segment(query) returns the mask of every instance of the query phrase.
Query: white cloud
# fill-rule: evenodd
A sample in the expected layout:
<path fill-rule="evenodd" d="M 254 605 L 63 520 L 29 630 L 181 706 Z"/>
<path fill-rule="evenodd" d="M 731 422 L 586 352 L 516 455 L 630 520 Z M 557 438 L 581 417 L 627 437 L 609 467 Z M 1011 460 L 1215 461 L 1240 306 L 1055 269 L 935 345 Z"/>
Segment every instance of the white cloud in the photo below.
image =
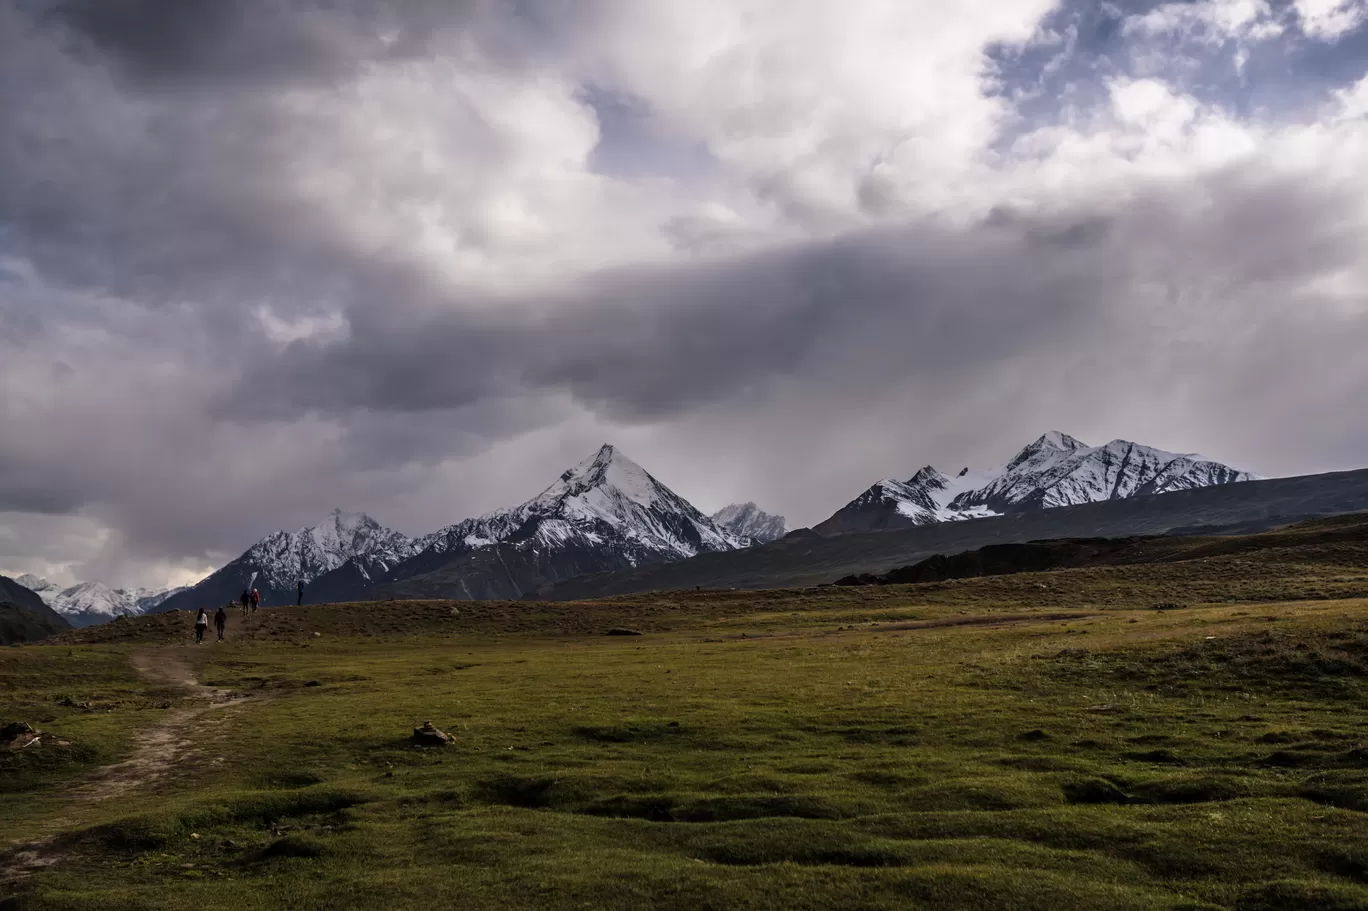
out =
<path fill-rule="evenodd" d="M 1363 0 L 1294 0 L 1294 5 L 1300 18 L 1303 31 L 1315 38 L 1326 41 L 1334 41 L 1368 21 L 1368 3 Z"/>
<path fill-rule="evenodd" d="M 1152 35 L 1179 34 L 1194 40 L 1217 44 L 1229 40 L 1262 41 L 1277 37 L 1284 29 L 1266 0 L 1197 0 L 1197 2 L 1177 2 L 1164 4 L 1143 15 L 1128 18 L 1124 27 L 1126 33 Z"/>

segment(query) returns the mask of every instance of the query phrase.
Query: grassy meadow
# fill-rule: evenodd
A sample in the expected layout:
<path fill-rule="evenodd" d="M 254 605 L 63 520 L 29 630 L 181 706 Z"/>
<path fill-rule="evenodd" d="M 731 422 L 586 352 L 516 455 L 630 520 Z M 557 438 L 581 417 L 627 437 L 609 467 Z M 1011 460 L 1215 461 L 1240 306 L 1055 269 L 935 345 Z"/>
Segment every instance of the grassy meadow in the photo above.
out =
<path fill-rule="evenodd" d="M 0 755 L 0 865 L 10 867 L 0 909 L 527 908 L 1297 909 L 1368 909 L 1368 549 L 1333 521 L 1271 538 L 1197 541 L 1139 564 L 880 588 L 662 594 L 587 604 L 405 602 L 270 609 L 234 623 L 228 642 L 193 646 L 185 613 L 120 621 L 47 644 L 0 650 L 0 723 L 24 719 L 64 742 Z M 101 779 L 110 765 L 156 751 L 161 757 L 115 789 Z M 455 739 L 443 750 L 410 747 L 411 728 L 429 719 Z M 182 664 L 218 696 L 208 701 L 156 672 Z M 644 635 L 606 636 L 619 625 Z"/>

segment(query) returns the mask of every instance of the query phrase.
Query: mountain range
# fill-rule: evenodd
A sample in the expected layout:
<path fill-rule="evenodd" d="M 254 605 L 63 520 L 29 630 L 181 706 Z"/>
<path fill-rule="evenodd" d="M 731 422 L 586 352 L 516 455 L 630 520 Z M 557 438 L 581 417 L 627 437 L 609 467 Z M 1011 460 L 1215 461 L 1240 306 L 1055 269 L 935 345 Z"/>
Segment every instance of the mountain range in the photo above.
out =
<path fill-rule="evenodd" d="M 336 510 L 320 524 L 270 534 L 195 586 L 181 590 L 113 590 L 94 582 L 60 590 L 41 579 L 26 580 L 62 615 L 78 626 L 126 613 L 211 607 L 234 600 L 245 588 L 257 587 L 266 605 L 293 603 L 301 580 L 310 603 L 399 598 L 515 599 L 580 576 L 626 571 L 761 546 L 795 534 L 827 536 L 914 527 L 1249 481 L 1256 476 L 1195 455 L 1179 455 L 1121 440 L 1093 448 L 1066 434 L 1051 430 L 1027 446 L 999 469 L 950 475 L 927 465 L 905 481 L 881 480 L 815 528 L 791 533 L 783 516 L 769 515 L 752 502 L 733 504 L 708 517 L 610 444 L 603 446 L 528 501 L 411 539 L 363 514 Z"/>
<path fill-rule="evenodd" d="M 371 597 L 452 597 L 466 599 L 513 599 L 538 586 L 577 575 L 685 559 L 703 553 L 733 550 L 748 546 L 750 540 L 728 532 L 611 445 L 604 445 L 535 497 L 517 507 L 455 524 L 422 539 L 423 549 L 378 582 Z"/>
<path fill-rule="evenodd" d="M 1022 449 L 1005 466 L 975 473 L 966 467 L 951 477 L 928 464 L 907 480 L 883 479 L 814 528 L 817 533 L 827 535 L 904 528 L 1105 501 L 1255 480 L 1259 477 L 1194 454 L 1176 454 L 1120 439 L 1093 448 L 1060 431 L 1049 431 Z"/>
<path fill-rule="evenodd" d="M 291 532 L 277 531 L 258 541 L 244 553 L 192 587 L 173 595 L 157 606 L 159 610 L 192 609 L 217 606 L 237 599 L 244 589 L 257 588 L 265 605 L 295 603 L 298 582 L 304 582 L 312 600 L 338 600 L 360 591 L 414 555 L 416 543 L 403 534 L 383 526 L 367 515 L 335 509 L 323 522 Z"/>
<path fill-rule="evenodd" d="M 14 580 L 38 595 L 44 603 L 73 626 L 82 627 L 109 621 L 118 616 L 131 616 L 150 612 L 172 596 L 184 590 L 184 586 L 159 589 L 112 589 L 100 582 L 84 582 L 68 587 L 62 587 L 43 578 L 25 574 Z"/>
<path fill-rule="evenodd" d="M 751 532 L 764 535 L 783 520 L 753 508 L 734 510 L 745 531 L 737 534 L 722 528 L 611 445 L 605 445 L 520 506 L 468 519 L 415 539 L 384 527 L 369 516 L 337 510 L 320 525 L 269 535 L 197 585 L 164 601 L 160 610 L 187 609 L 231 601 L 246 587 L 256 586 L 267 605 L 293 603 L 300 580 L 310 602 L 384 598 L 419 593 L 462 599 L 511 599 L 533 588 L 580 574 L 631 568 L 653 562 L 685 559 L 701 553 L 737 549 L 753 543 Z"/>
<path fill-rule="evenodd" d="M 891 530 L 823 536 L 810 529 L 798 529 L 772 543 L 734 552 L 704 554 L 689 560 L 575 578 L 538 589 L 537 600 L 571 601 L 625 596 L 638 593 L 696 589 L 770 589 L 821 586 L 849 575 L 882 574 L 938 555 L 955 555 L 992 545 L 1068 539 L 1146 535 L 1243 535 L 1271 530 L 1309 519 L 1368 511 L 1368 468 L 1354 471 L 1248 481 L 1012 513 L 1006 515 L 935 523 Z"/>

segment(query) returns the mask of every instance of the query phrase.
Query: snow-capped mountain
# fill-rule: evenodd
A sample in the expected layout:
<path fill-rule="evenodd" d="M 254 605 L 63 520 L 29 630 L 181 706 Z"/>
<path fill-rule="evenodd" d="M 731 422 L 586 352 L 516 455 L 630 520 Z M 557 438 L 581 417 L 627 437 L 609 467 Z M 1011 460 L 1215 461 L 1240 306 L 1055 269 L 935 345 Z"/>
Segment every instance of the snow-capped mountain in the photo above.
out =
<path fill-rule="evenodd" d="M 260 540 L 241 557 L 260 572 L 255 584 L 258 589 L 291 590 L 302 580 L 307 585 L 324 574 L 352 562 L 368 577 L 379 576 L 412 555 L 413 542 L 405 535 L 384 527 L 367 515 L 335 509 L 323 522 L 291 532 L 278 531 Z"/>
<path fill-rule="evenodd" d="M 133 616 L 152 611 L 167 599 L 184 590 L 184 586 L 159 589 L 113 589 L 99 582 L 84 582 L 64 588 L 43 578 L 27 574 L 15 580 L 37 593 L 45 603 L 74 626 L 81 627 L 108 621 L 118 616 Z"/>
<path fill-rule="evenodd" d="M 50 606 L 52 598 L 60 594 L 63 587 L 46 579 L 29 574 L 17 576 L 14 581 L 39 595 L 42 600 Z"/>
<path fill-rule="evenodd" d="M 1021 450 L 1004 467 L 977 473 L 966 468 L 952 476 L 927 465 L 906 481 L 882 480 L 814 529 L 824 534 L 891 529 L 1117 499 L 1253 480 L 1258 477 L 1194 454 L 1176 454 L 1119 439 L 1093 448 L 1066 434 L 1051 430 Z"/>
<path fill-rule="evenodd" d="M 723 529 L 611 445 L 604 445 L 535 497 L 519 506 L 461 522 L 418 540 L 424 549 L 389 575 L 378 588 L 385 596 L 398 594 L 477 599 L 517 598 L 536 587 L 573 575 L 634 567 L 646 563 L 679 560 L 703 553 L 737 549 L 749 543 Z"/>
<path fill-rule="evenodd" d="M 164 610 L 213 607 L 235 599 L 245 587 L 256 587 L 266 604 L 293 603 L 300 580 L 315 599 L 323 593 L 315 590 L 315 583 L 328 576 L 331 580 L 324 588 L 340 587 L 351 588 L 370 583 L 413 555 L 414 542 L 406 536 L 383 526 L 367 515 L 335 510 L 320 523 L 291 532 L 277 531 L 261 539 L 243 554 L 196 585 L 163 602 L 158 608 Z"/>
<path fill-rule="evenodd" d="M 723 508 L 710 517 L 716 526 L 739 538 L 748 539 L 757 544 L 766 543 L 782 537 L 788 532 L 785 517 L 778 515 L 771 515 L 758 508 L 753 501 L 742 504 L 733 504 Z"/>

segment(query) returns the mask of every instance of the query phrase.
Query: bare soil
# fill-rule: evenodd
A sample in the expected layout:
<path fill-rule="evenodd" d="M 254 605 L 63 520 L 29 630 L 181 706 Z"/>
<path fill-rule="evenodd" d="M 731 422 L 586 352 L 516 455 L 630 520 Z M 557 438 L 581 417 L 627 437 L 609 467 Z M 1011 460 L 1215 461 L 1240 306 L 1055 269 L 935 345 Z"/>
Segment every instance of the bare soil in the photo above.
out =
<path fill-rule="evenodd" d="M 130 654 L 130 664 L 147 682 L 180 690 L 193 702 L 170 713 L 156 724 L 135 734 L 131 756 L 123 761 L 99 768 L 70 792 L 73 799 L 68 809 L 51 820 L 50 826 L 56 834 L 19 846 L 0 858 L 0 895 L 4 894 L 4 886 L 22 879 L 59 861 L 65 852 L 64 834 L 80 826 L 82 821 L 81 807 L 106 801 L 161 781 L 177 766 L 196 755 L 193 736 L 206 713 L 238 704 L 247 697 L 228 690 L 203 686 L 197 680 L 182 645 L 136 651 Z"/>

